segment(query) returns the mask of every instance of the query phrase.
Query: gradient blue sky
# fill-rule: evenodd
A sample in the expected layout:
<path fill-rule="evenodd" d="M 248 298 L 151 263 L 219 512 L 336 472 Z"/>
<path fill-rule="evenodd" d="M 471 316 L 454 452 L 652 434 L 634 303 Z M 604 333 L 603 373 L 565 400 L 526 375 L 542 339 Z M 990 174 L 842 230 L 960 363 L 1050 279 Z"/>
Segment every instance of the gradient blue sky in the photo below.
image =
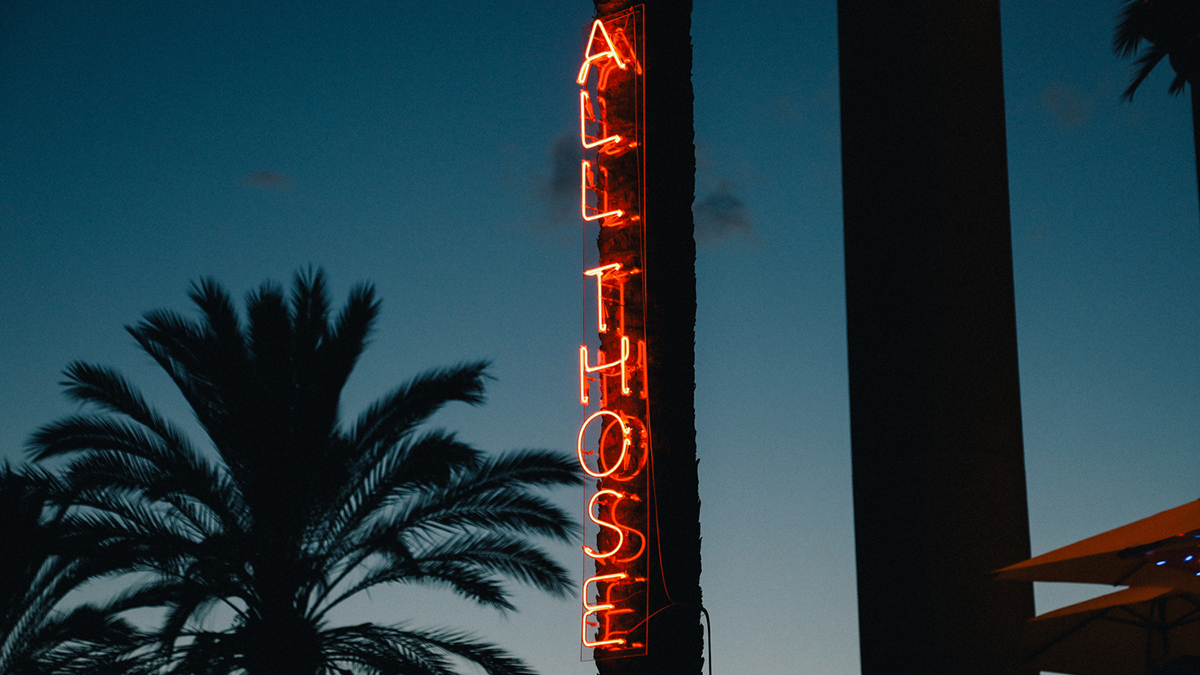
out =
<path fill-rule="evenodd" d="M 178 418 L 188 419 L 179 398 L 121 328 L 155 307 L 188 311 L 188 282 L 213 275 L 240 297 L 266 278 L 287 282 L 301 265 L 324 265 L 340 303 L 353 282 L 371 279 L 385 302 L 379 329 L 346 394 L 349 414 L 422 369 L 476 357 L 494 358 L 496 381 L 485 408 L 448 410 L 439 421 L 486 450 L 545 446 L 569 451 L 582 416 L 573 391 L 582 306 L 579 222 L 565 211 L 554 143 L 574 128 L 581 27 L 591 15 L 591 2 L 232 2 L 9 0 L 0 19 L 0 454 L 16 459 L 31 430 L 71 411 L 55 383 L 73 358 L 117 366 Z M 858 672 L 843 289 L 835 2 L 696 1 L 693 18 L 698 220 L 697 423 L 701 482 L 705 602 L 712 614 L 716 672 L 845 675 Z M 1035 555 L 1198 496 L 1200 226 L 1188 105 L 1165 94 L 1170 75 L 1165 63 L 1131 104 L 1119 102 L 1131 66 L 1110 54 L 1117 1 L 1002 1 L 1012 223 L 1032 544 Z M 497 640 L 549 675 L 594 673 L 578 660 L 578 602 L 519 593 L 521 612 L 502 618 L 437 591 L 380 592 L 347 610 L 346 619 L 453 624 Z M 1040 612 L 1096 591 L 1038 587 Z M 568 570 L 582 567 L 577 546 L 555 548 Z M 563 503 L 582 514 L 582 495 L 562 494 Z"/>

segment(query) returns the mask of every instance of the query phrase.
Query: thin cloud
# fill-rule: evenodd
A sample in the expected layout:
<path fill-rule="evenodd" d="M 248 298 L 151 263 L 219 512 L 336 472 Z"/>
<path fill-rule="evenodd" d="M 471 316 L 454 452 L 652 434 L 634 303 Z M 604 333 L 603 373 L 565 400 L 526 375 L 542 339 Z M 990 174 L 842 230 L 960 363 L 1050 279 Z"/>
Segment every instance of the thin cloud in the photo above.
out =
<path fill-rule="evenodd" d="M 1069 128 L 1077 128 L 1083 126 L 1088 120 L 1089 115 L 1088 104 L 1078 88 L 1069 85 L 1057 84 L 1051 84 L 1041 91 L 1041 101 L 1043 105 L 1056 121 Z"/>
<path fill-rule="evenodd" d="M 266 170 L 261 170 L 250 173 L 241 180 L 243 184 L 259 189 L 268 190 L 276 190 L 283 191 L 290 190 L 293 184 L 291 177 L 278 172 Z"/>
<path fill-rule="evenodd" d="M 695 220 L 695 238 L 698 244 L 715 244 L 737 236 L 753 238 L 753 227 L 748 208 L 744 202 L 734 191 L 733 183 L 720 180 L 714 189 L 693 205 L 693 213 Z"/>
<path fill-rule="evenodd" d="M 544 211 L 544 224 L 551 229 L 559 229 L 578 226 L 579 217 L 578 211 L 580 146 L 577 134 L 573 132 L 563 132 L 553 140 L 548 152 L 549 171 L 547 175 L 540 176 L 535 180 L 534 197 Z"/>
<path fill-rule="evenodd" d="M 565 131 L 554 139 L 547 152 L 548 169 L 534 180 L 533 195 L 543 214 L 541 221 L 542 229 L 563 231 L 579 226 L 579 173 L 580 151 L 577 131 Z M 693 205 L 696 241 L 701 245 L 715 244 L 737 236 L 753 240 L 754 230 L 748 207 L 736 192 L 733 182 L 722 180 Z M 703 148 L 698 148 L 698 166 L 707 164 Z"/>

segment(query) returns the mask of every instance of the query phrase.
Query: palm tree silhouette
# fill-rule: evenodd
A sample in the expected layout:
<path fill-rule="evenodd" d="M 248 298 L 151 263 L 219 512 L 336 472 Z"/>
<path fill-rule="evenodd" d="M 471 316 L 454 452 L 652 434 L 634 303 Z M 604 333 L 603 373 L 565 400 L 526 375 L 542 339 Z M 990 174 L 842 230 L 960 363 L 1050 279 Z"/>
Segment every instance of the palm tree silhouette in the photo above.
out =
<path fill-rule="evenodd" d="M 79 604 L 66 611 L 60 607 L 65 596 L 85 582 L 106 572 L 105 563 L 96 557 L 71 550 L 66 541 L 83 534 L 66 524 L 66 511 L 56 504 L 64 485 L 50 473 L 34 467 L 15 468 L 0 463 L 0 540 L 7 543 L 0 551 L 0 671 L 1 675 L 74 672 L 98 672 L 96 654 L 113 652 L 128 656 L 147 643 L 145 636 L 119 614 L 126 610 L 154 602 L 142 593 L 123 593 L 103 604 Z M 118 672 L 132 673 L 152 662 L 142 658 L 126 658 Z"/>
<path fill-rule="evenodd" d="M 1197 166 L 1197 186 L 1200 195 L 1200 92 L 1196 91 L 1200 79 L 1200 3 L 1195 0 L 1128 0 L 1121 11 L 1114 38 L 1114 52 L 1125 59 L 1137 54 L 1144 39 L 1149 46 L 1136 60 L 1137 72 L 1122 98 L 1131 101 L 1136 90 L 1159 62 L 1167 58 L 1176 75 L 1167 90 L 1173 95 L 1181 94 L 1186 84 L 1190 84 L 1194 143 Z"/>
<path fill-rule="evenodd" d="M 69 398 L 99 407 L 99 414 L 78 414 L 40 428 L 29 444 L 36 459 L 67 458 L 63 476 L 71 491 L 75 521 L 100 532 L 115 569 L 155 573 L 142 592 L 160 594 L 167 609 L 159 638 L 176 666 L 187 672 L 309 675 L 319 673 L 452 673 L 459 657 L 497 675 L 530 673 L 519 659 L 461 632 L 369 624 L 330 626 L 328 612 L 348 598 L 380 584 L 423 583 L 441 585 L 484 606 L 513 610 L 504 579 L 518 580 L 560 596 L 569 589 L 567 573 L 534 542 L 534 535 L 564 541 L 576 537 L 577 525 L 539 493 L 542 488 L 581 484 L 576 464 L 557 452 L 526 450 L 489 458 L 442 429 L 424 430 L 423 423 L 450 401 L 482 404 L 487 363 L 480 361 L 425 372 L 374 402 L 351 425 L 339 426 L 340 393 L 365 345 L 379 307 L 371 285 L 358 285 L 332 322 L 324 273 L 297 273 L 289 303 L 280 287 L 267 283 L 249 295 L 244 323 L 224 289 L 209 279 L 193 285 L 190 296 L 203 315 L 195 322 L 169 311 L 152 311 L 128 331 L 174 382 L 205 431 L 213 452 L 202 451 L 177 427 L 152 408 L 129 382 L 112 370 L 78 362 L 69 365 L 64 383 Z M 198 620 L 221 602 L 236 616 L 225 630 L 204 630 Z"/>

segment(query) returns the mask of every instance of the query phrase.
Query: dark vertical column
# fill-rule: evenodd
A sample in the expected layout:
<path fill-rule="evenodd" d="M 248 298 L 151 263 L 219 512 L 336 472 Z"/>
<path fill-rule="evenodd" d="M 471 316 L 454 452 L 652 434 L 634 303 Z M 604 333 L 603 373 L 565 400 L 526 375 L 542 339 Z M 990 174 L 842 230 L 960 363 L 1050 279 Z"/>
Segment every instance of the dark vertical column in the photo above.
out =
<path fill-rule="evenodd" d="M 663 610 L 649 619 L 647 656 L 597 661 L 598 672 L 605 675 L 699 675 L 702 667 L 703 634 L 700 619 L 700 535 L 694 399 L 695 380 L 694 347 L 696 309 L 695 246 L 691 206 L 694 196 L 695 157 L 693 124 L 692 51 L 690 35 L 691 0 L 646 0 L 642 2 L 595 0 L 597 16 L 605 16 L 637 4 L 645 4 L 645 156 L 647 339 L 655 510 L 651 512 L 650 611 Z"/>
<path fill-rule="evenodd" d="M 975 674 L 1015 672 L 1010 659 L 1022 621 L 1033 613 L 1031 585 L 992 581 L 987 572 L 1029 556 L 1011 249 L 998 0 L 838 0 L 838 14 L 849 379 L 860 638 L 863 675 L 905 672 Z"/>
<path fill-rule="evenodd" d="M 1189 82 L 1188 89 L 1190 90 L 1194 148 L 1197 178 L 1198 196 L 1200 196 L 1200 94 L 1195 83 Z"/>

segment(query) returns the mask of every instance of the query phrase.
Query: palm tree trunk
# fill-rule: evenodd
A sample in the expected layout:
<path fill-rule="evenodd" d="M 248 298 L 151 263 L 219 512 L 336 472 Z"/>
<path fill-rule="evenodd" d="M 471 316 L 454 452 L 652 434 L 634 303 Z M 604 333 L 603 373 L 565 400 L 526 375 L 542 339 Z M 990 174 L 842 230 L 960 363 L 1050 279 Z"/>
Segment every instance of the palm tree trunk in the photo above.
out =
<path fill-rule="evenodd" d="M 650 554 L 650 589 L 647 655 L 596 661 L 600 675 L 699 675 L 703 666 L 703 636 L 700 621 L 700 534 L 694 398 L 695 380 L 694 357 L 696 294 L 694 224 L 691 209 L 694 196 L 693 92 L 691 80 L 690 0 L 595 0 L 596 17 L 606 16 L 638 4 L 645 5 L 645 240 L 646 328 L 654 482 L 653 509 L 649 525 Z M 604 236 L 600 241 L 602 259 L 606 254 Z"/>
<path fill-rule="evenodd" d="M 1200 94 L 1195 85 L 1189 83 L 1191 97 L 1194 150 L 1196 164 L 1197 176 L 1198 199 L 1200 199 Z"/>
<path fill-rule="evenodd" d="M 1024 620 L 1034 612 L 1031 583 L 997 583 L 988 572 L 1030 557 L 1019 391 L 998 0 L 965 3 L 954 0 L 838 0 L 838 17 L 849 383 L 861 663 L 863 675 L 901 672 L 994 675 L 1016 672 L 1015 647 Z"/>

